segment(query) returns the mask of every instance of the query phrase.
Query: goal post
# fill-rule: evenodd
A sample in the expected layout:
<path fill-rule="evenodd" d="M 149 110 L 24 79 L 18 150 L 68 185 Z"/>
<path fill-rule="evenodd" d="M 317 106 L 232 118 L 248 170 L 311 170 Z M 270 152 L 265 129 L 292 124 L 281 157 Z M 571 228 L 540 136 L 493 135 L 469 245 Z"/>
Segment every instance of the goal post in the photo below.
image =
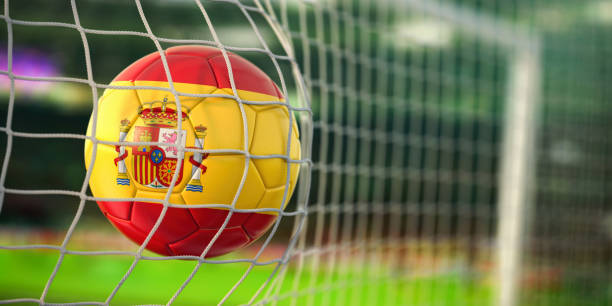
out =
<path fill-rule="evenodd" d="M 502 146 L 502 162 L 500 174 L 500 188 L 498 217 L 499 221 L 497 239 L 499 291 L 499 305 L 505 306 L 518 305 L 520 294 L 521 262 L 523 255 L 523 246 L 526 242 L 525 236 L 528 232 L 529 218 L 535 191 L 535 166 L 537 127 L 535 123 L 539 112 L 539 89 L 540 83 L 539 44 L 536 40 L 516 52 L 513 58 L 512 62 L 505 123 L 504 142 Z"/>

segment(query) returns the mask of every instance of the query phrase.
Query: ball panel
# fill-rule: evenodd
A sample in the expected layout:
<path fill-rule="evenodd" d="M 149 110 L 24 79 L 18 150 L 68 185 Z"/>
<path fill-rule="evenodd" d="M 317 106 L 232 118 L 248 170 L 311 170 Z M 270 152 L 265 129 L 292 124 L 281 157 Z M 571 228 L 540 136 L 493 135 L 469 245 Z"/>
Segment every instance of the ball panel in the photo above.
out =
<path fill-rule="evenodd" d="M 241 181 L 244 168 L 245 160 L 244 156 L 228 155 L 210 155 L 205 164 L 208 168 L 202 179 L 202 183 L 204 191 L 200 193 L 186 190 L 182 192 L 182 196 L 187 204 L 220 204 L 231 205 Z M 264 193 L 265 187 L 254 165 L 251 160 L 243 188 L 237 201 L 235 207 L 241 209 L 251 209 L 256 207 Z"/>
<path fill-rule="evenodd" d="M 265 186 L 262 179 L 255 166 L 252 159 L 250 160 L 246 179 L 237 201 L 235 207 L 239 209 L 249 209 L 256 208 L 258 204 L 263 196 L 265 191 Z M 238 191 L 237 188 L 234 193 Z"/>
<path fill-rule="evenodd" d="M 207 56 L 201 56 L 198 54 L 189 55 L 185 54 L 174 54 L 170 52 L 171 48 L 166 51 L 166 58 L 174 82 L 178 82 L 205 85 L 217 86 L 217 82 L 207 62 Z M 167 81 L 165 72 L 159 52 L 154 52 L 135 62 L 119 74 L 113 81 L 133 81 L 137 80 L 158 81 Z M 201 69 L 191 69 L 188 63 L 191 63 Z"/>
<path fill-rule="evenodd" d="M 284 98 L 279 93 L 273 81 L 261 70 L 256 66 L 245 59 L 232 53 L 228 55 L 231 66 L 235 85 L 237 89 L 260 93 L 276 97 L 280 99 Z M 208 60 L 216 76 L 219 89 L 220 88 L 231 88 L 231 84 L 225 59 L 221 54 Z"/>
<path fill-rule="evenodd" d="M 217 232 L 217 229 L 201 229 L 182 240 L 170 244 L 169 247 L 176 255 L 185 255 L 200 256 Z M 247 245 L 250 241 L 250 239 L 243 230 L 242 227 L 225 228 L 224 230 L 207 253 L 206 258 L 218 256 L 225 254 Z"/>
<path fill-rule="evenodd" d="M 250 150 L 252 154 L 262 155 L 277 154 L 286 154 L 286 146 L 289 139 L 291 139 L 291 144 L 289 156 L 293 159 L 300 159 L 300 153 L 299 139 L 295 133 L 289 134 L 289 115 L 285 107 L 280 106 L 274 107 L 267 107 L 263 109 L 257 108 L 257 123 L 255 127 L 254 136 L 255 140 L 252 145 Z M 296 130 L 295 124 L 292 130 Z M 260 139 L 263 141 L 256 141 Z M 295 119 L 291 121 L 295 122 Z"/>
<path fill-rule="evenodd" d="M 231 204 L 233 198 L 240 182 L 241 176 L 243 172 L 245 162 L 243 156 L 235 155 L 210 155 L 204 163 L 207 167 L 206 173 L 202 176 L 201 180 L 203 187 L 203 192 L 183 191 L 182 196 L 187 204 Z"/>
<path fill-rule="evenodd" d="M 167 54 L 166 58 L 173 82 L 187 83 L 213 86 L 218 87 L 216 78 L 206 58 L 189 55 L 173 54 Z M 149 66 L 145 67 L 140 74 L 136 76 L 135 80 L 150 81 L 158 81 L 167 82 L 167 76 L 160 56 L 160 58 L 156 61 L 152 62 Z"/>
<path fill-rule="evenodd" d="M 285 192 L 285 186 L 278 186 L 280 187 L 270 188 L 266 189 L 264 195 L 260 201 L 257 208 L 284 208 L 290 197 L 292 192 L 291 187 L 288 191 L 286 200 L 284 204 L 282 202 L 283 196 Z M 275 212 L 269 212 L 269 214 L 278 214 Z"/>
<path fill-rule="evenodd" d="M 207 127 L 207 132 L 204 149 L 210 150 L 214 149 L 229 150 L 227 149 L 244 150 L 244 142 L 243 123 L 240 108 L 237 102 L 231 99 L 225 98 L 207 98 L 201 103 L 194 107 L 189 113 L 189 118 L 194 126 L 202 125 Z M 252 132 L 254 129 L 256 121 L 256 113 L 250 108 L 244 107 L 247 123 L 247 130 L 249 133 L 249 139 L 252 139 Z M 213 93 L 220 93 L 217 90 Z"/>
<path fill-rule="evenodd" d="M 250 149 L 250 153 L 258 155 L 286 154 L 286 146 L 289 139 L 291 139 L 289 157 L 294 160 L 300 159 L 300 144 L 297 131 L 297 126 L 293 119 L 293 127 L 291 135 L 289 133 L 289 114 L 285 107 L 279 106 L 271 107 L 257 107 L 257 122 L 254 133 L 254 140 Z M 286 185 L 287 163 L 284 159 L 276 158 L 267 158 L 265 159 L 256 159 L 255 164 L 264 181 L 267 188 L 274 188 Z M 299 164 L 293 162 L 290 166 L 290 184 L 295 185 L 299 171 Z"/>
<path fill-rule="evenodd" d="M 131 81 L 135 80 L 136 76 L 140 74 L 142 70 L 148 67 L 152 63 L 159 59 L 159 52 L 154 52 L 136 61 L 126 68 L 114 78 L 113 82 L 116 81 Z"/>
<path fill-rule="evenodd" d="M 153 240 L 158 241 L 162 241 L 169 243 L 177 241 L 189 235 L 194 232 L 199 228 L 193 219 L 188 209 L 169 207 L 165 214 L 158 230 L 154 233 Z M 134 227 L 147 234 L 148 234 L 155 224 L 161 213 L 163 207 L 160 203 L 134 202 L 132 211 L 131 222 Z"/>
<path fill-rule="evenodd" d="M 200 228 L 205 229 L 218 229 L 224 223 L 229 211 L 229 210 L 218 209 L 208 208 L 190 208 L 191 214 L 198 224 Z M 252 214 L 249 213 L 234 212 L 230 218 L 227 227 L 234 227 L 242 225 L 247 218 Z"/>
<path fill-rule="evenodd" d="M 287 169 L 286 168 L 287 163 L 284 159 L 278 158 L 267 158 L 263 159 L 255 159 L 253 160 L 257 168 L 261 173 L 266 188 L 275 188 L 283 186 L 286 184 Z M 276 154 L 282 154 L 281 152 Z"/>
<path fill-rule="evenodd" d="M 248 235 L 250 237 L 254 240 L 258 239 L 261 236 L 271 227 L 275 220 L 276 220 L 277 216 L 268 214 L 257 213 L 253 213 L 243 224 L 242 226 L 245 231 Z"/>
<path fill-rule="evenodd" d="M 102 212 L 110 215 L 119 219 L 129 221 L 131 216 L 132 205 L 131 201 L 112 202 L 104 201 L 97 201 L 98 205 L 102 211 Z"/>
<path fill-rule="evenodd" d="M 129 221 L 119 219 L 107 214 L 106 216 L 109 221 L 122 233 L 131 240 L 140 245 L 144 241 L 147 236 L 148 232 L 146 234 L 139 230 Z M 159 254 L 169 256 L 173 255 L 167 245 L 165 241 L 151 239 L 145 248 L 149 250 Z"/>

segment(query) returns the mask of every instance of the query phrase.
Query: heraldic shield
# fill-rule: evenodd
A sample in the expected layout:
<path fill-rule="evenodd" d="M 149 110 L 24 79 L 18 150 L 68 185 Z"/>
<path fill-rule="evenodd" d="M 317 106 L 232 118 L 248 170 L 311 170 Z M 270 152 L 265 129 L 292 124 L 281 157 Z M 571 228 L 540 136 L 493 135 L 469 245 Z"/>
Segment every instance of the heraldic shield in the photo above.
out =
<path fill-rule="evenodd" d="M 145 186 L 158 189 L 167 188 L 170 184 L 175 171 L 179 171 L 177 182 L 181 182 L 183 173 L 182 168 L 182 163 L 177 163 L 178 153 L 177 147 L 172 145 L 179 145 L 180 141 L 184 147 L 185 143 L 185 130 L 181 130 L 180 137 L 175 129 L 155 127 L 153 126 L 135 126 L 134 142 L 160 142 L 170 144 L 167 146 L 136 146 L 132 147 L 134 179 L 139 183 Z"/>
<path fill-rule="evenodd" d="M 138 113 L 144 125 L 134 125 L 133 142 L 156 142 L 160 145 L 131 145 L 132 153 L 132 176 L 135 181 L 144 186 L 156 189 L 163 189 L 168 188 L 176 171 L 178 171 L 177 184 L 183 180 L 183 162 L 178 162 L 179 152 L 178 146 L 185 147 L 187 133 L 185 129 L 177 130 L 177 111 L 169 106 L 177 106 L 165 99 L 161 101 L 145 102 L 139 109 Z M 190 153 L 186 151 L 185 161 L 189 162 L 192 166 L 189 183 L 185 186 L 185 191 L 202 192 L 201 176 L 205 173 L 207 168 L 202 163 L 209 155 L 198 152 Z M 115 149 L 119 155 L 114 160 L 118 170 L 117 185 L 130 186 L 130 181 L 125 160 L 128 156 L 125 146 L 118 145 Z M 195 137 L 195 143 L 189 148 L 203 149 L 207 128 L 201 125 L 194 127 Z M 126 141 L 131 122 L 127 119 L 123 119 L 120 123 L 119 141 Z M 188 115 L 183 112 L 182 120 L 186 119 Z"/>

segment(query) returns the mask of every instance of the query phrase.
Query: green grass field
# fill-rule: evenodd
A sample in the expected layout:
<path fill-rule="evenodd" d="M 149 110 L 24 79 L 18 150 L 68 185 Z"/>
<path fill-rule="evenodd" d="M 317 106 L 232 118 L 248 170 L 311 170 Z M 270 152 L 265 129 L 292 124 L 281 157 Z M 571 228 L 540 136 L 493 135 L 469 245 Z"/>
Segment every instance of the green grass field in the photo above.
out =
<path fill-rule="evenodd" d="M 336 273 L 329 275 L 324 268 L 313 279 L 307 262 L 299 280 L 296 292 L 292 291 L 296 274 L 294 268 L 288 268 L 283 285 L 278 293 L 278 305 L 289 305 L 293 300 L 298 305 L 303 305 L 310 301 L 320 306 L 325 300 L 335 306 L 340 300 L 351 306 L 358 302 L 365 305 L 494 305 L 495 289 L 491 284 L 491 275 L 472 275 L 464 269 L 451 270 L 431 275 L 390 277 L 388 272 L 377 272 L 373 267 L 356 267 L 342 275 Z M 127 256 L 95 256 L 67 255 L 44 301 L 50 303 L 83 302 L 101 302 L 105 300 L 132 263 L 132 258 Z M 165 304 L 185 280 L 195 265 L 195 261 L 179 260 L 142 260 L 112 300 L 111 305 Z M 0 250 L 0 300 L 19 298 L 39 298 L 59 255 L 58 251 L 28 251 Z M 204 264 L 194 278 L 179 296 L 174 305 L 216 305 L 249 267 L 247 263 L 227 264 Z M 601 284 L 594 289 L 585 291 L 584 285 L 564 281 L 558 287 L 524 291 L 521 305 L 612 305 L 612 287 Z M 255 267 L 230 298 L 226 305 L 246 304 L 271 273 L 273 265 Z M 373 277 L 368 283 L 356 278 L 366 268 Z M 21 303 L 18 305 L 37 305 L 33 303 Z"/>
<path fill-rule="evenodd" d="M 327 287 L 325 269 L 313 281 L 305 268 L 300 281 L 296 298 L 298 305 L 305 304 L 308 299 L 314 299 L 316 306 L 326 299 L 332 302 L 343 299 L 348 302 L 358 300 L 365 306 L 367 300 L 382 305 L 394 304 L 401 305 L 429 305 L 433 304 L 454 305 L 487 305 L 492 299 L 492 289 L 482 281 L 476 282 L 467 280 L 458 273 L 451 272 L 441 275 L 397 279 L 386 278 L 351 287 L 342 286 L 328 290 L 316 290 Z M 91 256 L 67 255 L 45 301 L 50 303 L 73 302 L 100 302 L 105 300 L 132 263 L 132 258 L 125 256 Z M 194 261 L 174 260 L 146 260 L 140 262 L 112 301 L 111 305 L 146 304 L 165 304 L 189 274 L 195 265 Z M 0 250 L 0 299 L 23 298 L 39 298 L 58 257 L 58 251 L 26 251 Z M 209 305 L 218 303 L 249 266 L 245 263 L 228 264 L 204 264 L 176 301 L 175 305 Z M 247 303 L 253 294 L 268 277 L 273 266 L 256 266 L 228 301 L 228 305 Z M 296 272 L 289 268 L 285 277 L 284 285 L 281 289 L 279 305 L 289 304 L 292 297 L 286 293 L 290 291 Z M 349 272 L 345 275 L 331 275 L 331 283 L 354 282 L 354 273 Z M 314 282 L 314 291 L 309 285 Z"/>

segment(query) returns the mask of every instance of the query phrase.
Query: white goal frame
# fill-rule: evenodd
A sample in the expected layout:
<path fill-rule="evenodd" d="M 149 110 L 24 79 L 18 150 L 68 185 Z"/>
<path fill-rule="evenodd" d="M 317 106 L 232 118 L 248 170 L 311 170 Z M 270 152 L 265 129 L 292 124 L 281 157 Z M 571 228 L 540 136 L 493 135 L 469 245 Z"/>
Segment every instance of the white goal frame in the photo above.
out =
<path fill-rule="evenodd" d="M 499 179 L 497 243 L 497 274 L 496 281 L 499 286 L 497 302 L 499 306 L 511 306 L 518 305 L 520 294 L 521 263 L 533 198 L 536 190 L 535 181 L 535 166 L 537 131 L 536 121 L 540 110 L 540 82 L 541 78 L 540 55 L 540 37 L 526 28 L 494 19 L 459 8 L 423 0 L 406 0 L 406 4 L 413 9 L 425 12 L 439 18 L 448 20 L 452 23 L 487 40 L 495 42 L 509 49 L 513 55 L 509 59 L 509 83 L 505 107 L 505 113 Z"/>

